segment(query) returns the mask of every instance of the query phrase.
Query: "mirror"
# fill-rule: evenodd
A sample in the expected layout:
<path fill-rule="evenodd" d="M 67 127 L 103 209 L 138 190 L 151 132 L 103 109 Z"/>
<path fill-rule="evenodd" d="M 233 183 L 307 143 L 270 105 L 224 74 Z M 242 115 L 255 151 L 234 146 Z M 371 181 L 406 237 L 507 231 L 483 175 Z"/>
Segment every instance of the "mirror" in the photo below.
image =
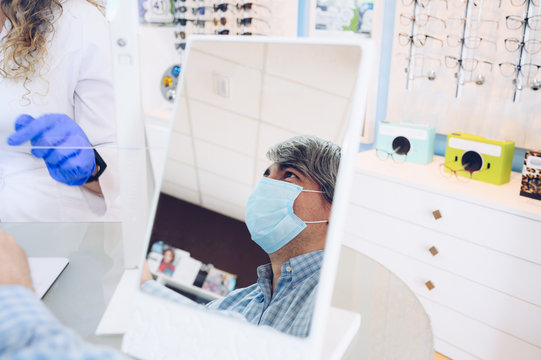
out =
<path fill-rule="evenodd" d="M 209 311 L 234 318 L 237 323 L 306 339 L 312 336 L 316 298 L 321 292 L 320 276 L 325 251 L 328 255 L 332 230 L 339 231 L 338 220 L 333 220 L 340 203 L 333 195 L 333 186 L 341 184 L 344 168 L 329 165 L 330 161 L 348 161 L 343 147 L 341 160 L 339 149 L 348 137 L 348 158 L 356 151 L 361 126 L 366 88 L 361 89 L 359 71 L 367 66 L 363 47 L 357 43 L 268 38 L 228 39 L 208 36 L 191 38 L 177 91 L 176 108 L 166 159 L 163 164 L 153 163 L 154 169 L 164 175 L 156 194 L 156 211 L 150 226 L 148 247 L 144 257 L 156 281 L 148 280 L 143 270 L 142 292 L 187 305 L 178 307 L 207 318 Z M 278 233 L 270 230 L 289 215 L 270 216 L 260 209 L 267 206 L 279 212 L 292 210 L 300 221 Z M 287 160 L 278 166 L 276 158 L 266 156 L 268 149 L 290 149 L 298 164 Z M 319 179 L 312 169 L 321 167 L 333 180 Z M 134 343 L 135 330 L 128 331 L 126 342 Z M 293 243 L 297 244 L 295 250 L 276 256 Z M 309 240 L 317 236 L 322 239 L 317 245 Z M 163 302 L 153 301 L 151 306 L 163 307 Z M 203 322 L 206 331 L 213 326 L 211 322 Z M 330 269 L 323 277 L 333 279 Z M 215 323 L 224 317 L 211 316 Z M 330 200 L 327 193 L 331 182 Z"/>

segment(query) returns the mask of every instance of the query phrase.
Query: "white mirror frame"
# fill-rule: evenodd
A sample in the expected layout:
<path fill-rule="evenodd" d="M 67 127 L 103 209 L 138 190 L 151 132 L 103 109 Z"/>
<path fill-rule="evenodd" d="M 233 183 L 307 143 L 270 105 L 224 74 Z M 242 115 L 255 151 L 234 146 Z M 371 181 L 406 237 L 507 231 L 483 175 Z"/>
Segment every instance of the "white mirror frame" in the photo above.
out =
<path fill-rule="evenodd" d="M 181 305 L 136 291 L 135 311 L 130 318 L 130 323 L 122 344 L 122 351 L 141 359 L 174 359 L 178 358 L 197 359 L 319 359 L 323 347 L 325 330 L 327 323 L 340 249 L 343 235 L 350 190 L 353 178 L 355 155 L 358 151 L 360 134 L 363 126 L 368 92 L 373 69 L 374 49 L 371 41 L 366 39 L 340 38 L 296 38 L 201 36 L 192 35 L 188 40 L 186 49 L 182 74 L 186 72 L 186 65 L 192 43 L 198 41 L 257 43 L 271 43 L 308 45 L 349 46 L 361 48 L 361 55 L 353 98 L 351 113 L 342 148 L 342 156 L 334 198 L 319 286 L 310 335 L 306 338 L 299 338 L 279 332 L 269 327 L 257 327 L 250 323 Z M 147 245 L 150 238 L 160 192 L 154 193 L 154 199 L 146 235 Z M 180 76 L 178 87 L 182 88 L 184 75 Z M 138 264 L 142 267 L 147 249 Z M 163 172 L 158 183 L 162 182 Z"/>

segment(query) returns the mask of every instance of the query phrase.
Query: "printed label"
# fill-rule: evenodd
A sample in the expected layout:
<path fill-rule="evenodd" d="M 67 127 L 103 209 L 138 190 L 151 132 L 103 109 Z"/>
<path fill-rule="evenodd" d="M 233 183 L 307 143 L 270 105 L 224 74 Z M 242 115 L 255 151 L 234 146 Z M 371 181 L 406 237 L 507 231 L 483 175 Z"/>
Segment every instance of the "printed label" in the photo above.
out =
<path fill-rule="evenodd" d="M 409 139 L 427 140 L 427 130 L 396 126 L 389 125 L 385 124 L 380 124 L 379 130 L 380 134 L 396 137 L 397 136 L 403 136 Z"/>
<path fill-rule="evenodd" d="M 467 151 L 475 151 L 479 153 L 497 157 L 501 156 L 502 151 L 502 147 L 498 145 L 482 143 L 475 141 L 468 140 L 464 139 L 454 138 L 449 138 L 448 146 L 452 148 L 459 149 Z"/>
<path fill-rule="evenodd" d="M 530 155 L 527 159 L 527 167 L 539 170 L 541 170 L 541 157 L 537 157 L 533 156 Z"/>

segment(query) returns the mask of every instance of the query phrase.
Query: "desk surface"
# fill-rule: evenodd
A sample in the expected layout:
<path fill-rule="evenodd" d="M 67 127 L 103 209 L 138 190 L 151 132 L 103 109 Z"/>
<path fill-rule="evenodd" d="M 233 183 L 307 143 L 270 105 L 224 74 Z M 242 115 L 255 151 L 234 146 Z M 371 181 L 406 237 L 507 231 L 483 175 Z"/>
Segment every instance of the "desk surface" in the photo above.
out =
<path fill-rule="evenodd" d="M 65 257 L 69 259 L 69 264 L 45 296 L 43 301 L 56 317 L 64 324 L 72 329 L 83 338 L 94 343 L 105 344 L 120 348 L 120 337 L 100 336 L 95 336 L 94 332 L 120 279 L 124 269 L 124 265 L 121 230 L 121 223 L 3 223 L 0 228 L 11 234 L 26 252 L 28 256 L 57 257 Z"/>

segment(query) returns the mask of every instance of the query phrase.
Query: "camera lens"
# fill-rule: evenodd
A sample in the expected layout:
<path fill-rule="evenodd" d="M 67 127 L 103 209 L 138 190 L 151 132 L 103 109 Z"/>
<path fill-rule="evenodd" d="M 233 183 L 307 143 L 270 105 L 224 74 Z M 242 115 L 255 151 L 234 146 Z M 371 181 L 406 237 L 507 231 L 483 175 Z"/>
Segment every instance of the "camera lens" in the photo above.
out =
<path fill-rule="evenodd" d="M 474 151 L 467 151 L 462 155 L 461 162 L 465 170 L 469 172 L 474 172 L 479 170 L 482 168 L 483 160 L 480 154 Z"/>
<path fill-rule="evenodd" d="M 407 155 L 411 148 L 411 144 L 407 138 L 402 136 L 398 136 L 393 140 L 392 145 L 392 149 L 393 149 L 395 153 L 402 155 Z"/>

